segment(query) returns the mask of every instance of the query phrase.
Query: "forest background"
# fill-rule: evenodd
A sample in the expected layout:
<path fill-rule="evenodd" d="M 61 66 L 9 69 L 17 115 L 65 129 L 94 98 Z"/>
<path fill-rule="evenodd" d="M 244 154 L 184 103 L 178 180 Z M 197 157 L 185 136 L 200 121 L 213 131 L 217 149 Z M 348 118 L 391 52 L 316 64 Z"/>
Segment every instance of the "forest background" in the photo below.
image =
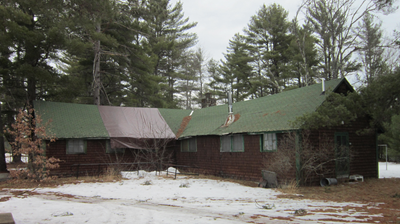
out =
<path fill-rule="evenodd" d="M 36 100 L 104 105 L 143 107 L 198 109 L 205 93 L 211 93 L 219 105 L 226 102 L 226 92 L 231 91 L 234 102 L 252 99 L 310 85 L 321 81 L 351 76 L 356 77 L 360 84 L 355 94 L 345 98 L 336 95 L 331 102 L 332 106 L 339 101 L 348 106 L 338 108 L 348 111 L 349 120 L 366 113 L 372 117 L 371 127 L 382 131 L 381 141 L 391 144 L 391 148 L 400 151 L 400 107 L 399 103 L 400 87 L 400 66 L 399 61 L 400 33 L 396 30 L 389 36 L 383 36 L 382 24 L 377 15 L 395 13 L 395 0 L 304 0 L 300 6 L 294 18 L 289 18 L 286 10 L 278 4 L 262 5 L 243 30 L 232 37 L 222 60 L 208 59 L 205 54 L 206 49 L 197 46 L 197 35 L 191 31 L 198 24 L 184 16 L 183 3 L 166 0 L 0 0 L 0 74 L 1 126 L 11 128 L 20 108 L 27 108 Z M 5 134 L 7 142 L 14 142 L 13 136 Z"/>

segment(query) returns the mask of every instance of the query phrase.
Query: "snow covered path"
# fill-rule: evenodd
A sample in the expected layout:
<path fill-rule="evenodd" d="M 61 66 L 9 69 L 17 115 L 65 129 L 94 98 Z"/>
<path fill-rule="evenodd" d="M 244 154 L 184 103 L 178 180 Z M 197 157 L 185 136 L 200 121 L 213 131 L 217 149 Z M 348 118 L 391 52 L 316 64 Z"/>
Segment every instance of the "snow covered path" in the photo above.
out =
<path fill-rule="evenodd" d="M 353 208 L 360 207 L 374 209 L 374 205 L 351 203 L 341 203 L 326 201 L 319 201 L 282 198 L 277 197 L 280 193 L 272 189 L 254 188 L 224 181 L 204 179 L 194 179 L 181 176 L 177 179 L 165 178 L 165 173 L 161 177 L 151 173 L 141 172 L 139 176 L 134 172 L 125 172 L 124 176 L 128 179 L 112 183 L 86 183 L 65 185 L 55 188 L 13 189 L 18 192 L 18 197 L 13 196 L 11 189 L 0 192 L 0 197 L 12 196 L 8 201 L 0 202 L 0 212 L 12 212 L 16 223 L 219 223 L 244 223 L 248 222 L 263 223 L 285 223 L 289 222 L 300 223 L 312 223 L 332 221 L 362 222 L 370 220 L 372 215 L 366 212 L 358 212 Z M 393 176 L 393 173 L 400 176 L 400 165 L 393 164 L 389 168 L 391 174 L 383 177 Z M 307 216 L 295 216 L 294 211 L 302 209 L 307 210 Z M 259 206 L 264 205 L 271 209 L 264 209 Z M 382 175 L 387 173 L 381 171 Z"/>

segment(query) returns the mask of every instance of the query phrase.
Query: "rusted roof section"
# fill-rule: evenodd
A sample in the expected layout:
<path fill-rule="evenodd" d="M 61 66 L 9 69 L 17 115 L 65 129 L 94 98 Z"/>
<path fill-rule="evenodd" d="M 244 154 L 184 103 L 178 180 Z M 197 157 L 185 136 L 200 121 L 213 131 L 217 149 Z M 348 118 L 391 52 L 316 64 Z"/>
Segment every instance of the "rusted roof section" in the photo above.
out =
<path fill-rule="evenodd" d="M 184 118 L 190 115 L 192 111 L 191 110 L 171 109 L 159 108 L 160 113 L 168 124 L 172 131 L 173 131 L 177 136 L 180 131 L 182 122 Z"/>
<path fill-rule="evenodd" d="M 176 137 L 179 138 L 182 133 L 183 133 L 190 121 L 192 117 L 191 116 L 187 116 L 183 118 L 179 129 L 176 134 Z"/>
<path fill-rule="evenodd" d="M 184 137 L 206 135 L 222 135 L 236 133 L 253 133 L 264 132 L 285 131 L 292 130 L 290 123 L 298 117 L 308 113 L 314 112 L 325 100 L 327 94 L 322 94 L 322 83 L 287 91 L 277 94 L 259 98 L 253 100 L 238 102 L 233 104 L 233 112 L 240 115 L 240 119 L 227 126 L 223 126 L 228 116 L 228 105 L 210 107 L 194 111 L 192 118 L 185 130 L 179 137 Z M 335 91 L 339 86 L 344 85 L 349 86 L 347 79 L 338 79 L 325 82 L 325 86 L 326 92 Z"/>

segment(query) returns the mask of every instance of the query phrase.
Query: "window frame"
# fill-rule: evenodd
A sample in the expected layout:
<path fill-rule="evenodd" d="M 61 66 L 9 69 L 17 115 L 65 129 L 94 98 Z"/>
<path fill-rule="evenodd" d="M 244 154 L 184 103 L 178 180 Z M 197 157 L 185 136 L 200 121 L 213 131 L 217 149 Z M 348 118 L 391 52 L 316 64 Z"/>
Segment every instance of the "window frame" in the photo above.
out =
<path fill-rule="evenodd" d="M 260 151 L 263 152 L 276 152 L 278 149 L 278 132 L 270 132 L 266 133 L 262 133 L 260 136 Z M 272 142 L 273 148 L 271 149 L 266 149 L 265 144 L 266 135 L 272 135 Z"/>
<path fill-rule="evenodd" d="M 245 152 L 244 134 L 236 134 L 232 135 L 228 135 L 220 136 L 220 152 Z M 241 149 L 238 150 L 233 147 L 235 147 L 234 140 L 235 142 L 235 137 L 241 137 Z M 224 142 L 226 142 L 222 139 L 226 139 L 229 138 L 229 151 L 227 150 L 223 150 Z"/>
<path fill-rule="evenodd" d="M 82 154 L 87 154 L 87 140 L 85 139 L 66 139 L 66 153 L 67 155 Z M 71 151 L 70 148 L 71 144 L 77 144 L 76 142 L 74 143 L 74 141 L 82 141 L 83 147 L 83 151 L 76 152 L 78 151 L 75 150 Z M 80 142 L 79 144 L 81 144 Z"/>
<path fill-rule="evenodd" d="M 183 152 L 197 152 L 197 139 L 196 137 L 192 137 L 190 138 L 182 139 L 180 142 L 180 151 Z M 187 143 L 187 150 L 183 150 L 185 149 L 183 148 Z M 194 149 L 191 148 L 191 146 L 194 146 Z M 194 140 L 194 144 L 193 142 Z"/>

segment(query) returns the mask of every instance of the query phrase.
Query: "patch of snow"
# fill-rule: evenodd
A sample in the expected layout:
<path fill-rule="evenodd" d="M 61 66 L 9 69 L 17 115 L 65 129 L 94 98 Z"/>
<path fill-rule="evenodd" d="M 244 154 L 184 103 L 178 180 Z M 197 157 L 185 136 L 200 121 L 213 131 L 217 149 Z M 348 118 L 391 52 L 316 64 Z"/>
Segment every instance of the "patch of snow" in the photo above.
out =
<path fill-rule="evenodd" d="M 167 178 L 165 172 L 158 176 L 155 172 L 122 172 L 124 179 L 118 182 L 106 183 L 85 183 L 64 185 L 56 188 L 48 188 L 26 189 L 40 194 L 28 194 L 22 197 L 14 197 L 11 193 L 12 189 L 3 189 L 2 197 L 11 197 L 9 201 L 0 202 L 0 211 L 12 213 L 16 223 L 174 223 L 244 223 L 248 222 L 265 223 L 287 223 L 287 221 L 279 218 L 290 219 L 297 223 L 317 223 L 323 220 L 332 220 L 332 222 L 368 222 L 373 215 L 366 212 L 358 212 L 354 209 L 342 209 L 347 206 L 372 208 L 380 205 L 378 204 L 341 203 L 328 201 L 320 201 L 305 199 L 293 199 L 276 197 L 281 193 L 273 189 L 245 187 L 239 184 L 220 180 L 196 179 L 180 175 L 174 180 L 175 168 L 169 168 L 169 174 Z M 389 163 L 386 171 L 386 163 L 379 163 L 380 173 L 380 178 L 400 177 L 400 164 Z M 304 210 L 308 213 L 303 216 L 295 216 L 295 210 Z"/>
<path fill-rule="evenodd" d="M 379 178 L 400 178 L 400 165 L 399 163 L 389 162 L 388 163 L 384 162 L 379 162 Z"/>

